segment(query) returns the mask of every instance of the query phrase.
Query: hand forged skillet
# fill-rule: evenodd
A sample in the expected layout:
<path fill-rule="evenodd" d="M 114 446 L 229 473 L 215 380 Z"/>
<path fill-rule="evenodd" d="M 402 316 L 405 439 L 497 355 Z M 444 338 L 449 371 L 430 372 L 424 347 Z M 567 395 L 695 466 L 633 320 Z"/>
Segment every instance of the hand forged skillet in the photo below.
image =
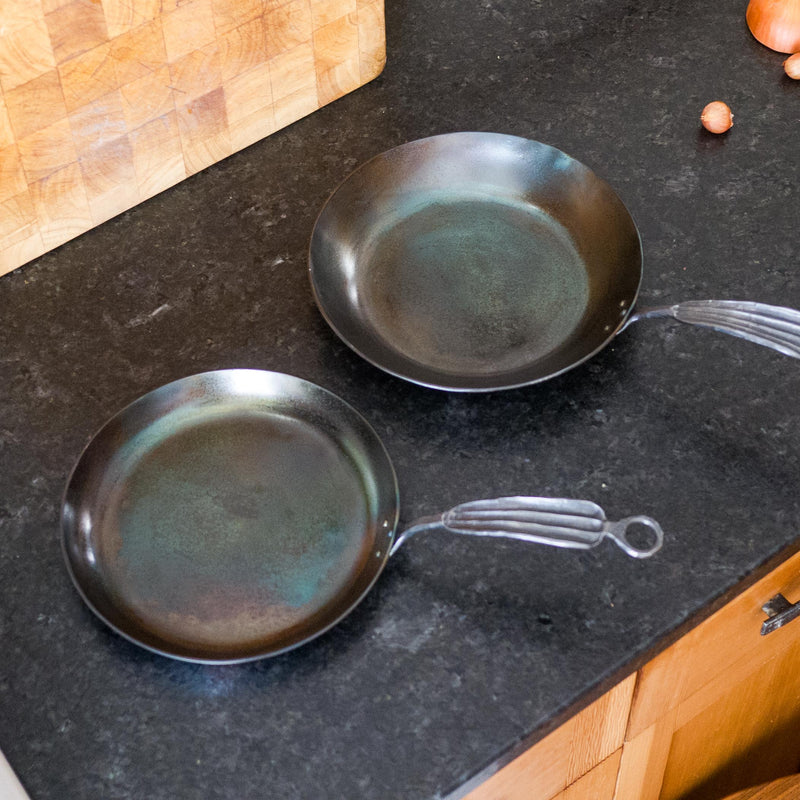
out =
<path fill-rule="evenodd" d="M 359 603 L 398 547 L 418 532 L 440 529 L 473 536 L 510 538 L 525 542 L 586 550 L 610 539 L 632 558 L 649 558 L 660 549 L 664 534 L 656 521 L 641 515 L 610 522 L 597 504 L 583 500 L 518 496 L 466 502 L 438 515 L 420 518 L 397 535 L 399 496 L 393 464 L 376 433 L 357 411 L 329 391 L 294 376 L 257 370 L 231 369 L 188 376 L 147 393 L 118 413 L 91 439 L 70 475 L 61 506 L 62 545 L 68 571 L 87 605 L 115 631 L 149 650 L 178 659 L 215 664 L 247 661 L 274 655 L 304 644 L 332 627 Z M 628 530 L 644 530 L 649 534 L 644 545 L 628 537 Z"/>
<path fill-rule="evenodd" d="M 147 649 L 179 659 L 207 663 L 233 663 L 257 659 L 298 646 L 336 624 L 368 592 L 388 557 L 398 515 L 398 489 L 393 467 L 377 435 L 357 411 L 330 392 L 293 376 L 256 370 L 236 369 L 197 374 L 169 383 L 139 398 L 108 421 L 85 448 L 69 478 L 61 507 L 62 546 L 69 574 L 87 605 L 114 630 Z"/>
<path fill-rule="evenodd" d="M 309 250 L 310 277 L 317 304 L 331 327 L 349 346 L 373 364 L 393 374 L 424 386 L 457 391 L 484 391 L 525 385 L 552 377 L 591 357 L 621 329 L 636 299 L 642 275 L 642 250 L 639 234 L 629 212 L 610 186 L 584 165 L 555 148 L 531 140 L 502 134 L 465 132 L 441 135 L 410 142 L 378 155 L 355 170 L 328 199 L 315 224 Z"/>
<path fill-rule="evenodd" d="M 376 156 L 354 171 L 332 194 L 318 216 L 309 245 L 309 271 L 316 302 L 332 329 L 355 351 L 382 370 L 423 386 L 452 391 L 491 391 L 542 382 L 584 362 L 634 320 L 662 317 L 727 333 L 800 359 L 800 310 L 740 300 L 691 300 L 667 306 L 633 311 L 642 276 L 642 245 L 633 219 L 614 190 L 587 167 L 557 149 L 535 141 L 498 133 L 450 133 L 413 141 Z"/>

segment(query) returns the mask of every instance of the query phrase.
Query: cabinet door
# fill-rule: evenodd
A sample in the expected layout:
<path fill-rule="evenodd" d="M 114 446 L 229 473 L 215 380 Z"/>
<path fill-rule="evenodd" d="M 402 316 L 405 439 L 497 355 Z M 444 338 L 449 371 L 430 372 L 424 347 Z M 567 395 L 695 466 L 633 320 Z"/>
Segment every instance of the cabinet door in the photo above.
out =
<path fill-rule="evenodd" d="M 642 668 L 622 756 L 616 799 L 628 800 L 718 800 L 731 792 L 800 770 L 800 619 L 764 637 L 759 632 L 765 616 L 761 607 L 779 591 L 791 601 L 800 600 L 800 554 L 795 555 Z"/>
<path fill-rule="evenodd" d="M 800 635 L 791 629 L 796 625 L 800 628 L 800 620 L 770 635 L 761 636 L 760 629 L 765 616 L 761 607 L 776 594 L 782 593 L 791 601 L 800 600 L 800 553 L 797 553 L 689 632 L 640 670 L 637 695 L 632 707 L 628 738 L 635 737 L 695 693 L 712 684 L 738 661 L 740 669 L 747 669 L 749 664 L 766 662 L 784 650 L 787 640 Z"/>
<path fill-rule="evenodd" d="M 622 751 L 621 748 L 607 758 L 554 797 L 553 800 L 613 800 Z M 528 795 L 526 800 L 533 800 L 533 795 Z"/>
<path fill-rule="evenodd" d="M 621 751 L 636 677 L 632 675 L 604 695 L 524 753 L 467 795 L 463 800 L 581 800 L 612 800 Z"/>
<path fill-rule="evenodd" d="M 800 601 L 800 556 L 799 552 L 707 619 L 643 667 L 467 795 L 464 800 L 678 800 L 718 800 L 733 791 L 800 770 L 800 619 L 764 637 L 759 633 L 765 615 L 761 607 L 779 592 L 792 602 Z"/>
<path fill-rule="evenodd" d="M 763 664 L 756 662 L 748 673 L 721 677 L 719 690 L 707 698 L 702 691 L 679 706 L 662 784 L 661 799 L 668 800 L 675 798 L 716 800 L 738 790 L 798 771 L 800 767 L 800 639 L 796 636 L 784 652 Z"/>

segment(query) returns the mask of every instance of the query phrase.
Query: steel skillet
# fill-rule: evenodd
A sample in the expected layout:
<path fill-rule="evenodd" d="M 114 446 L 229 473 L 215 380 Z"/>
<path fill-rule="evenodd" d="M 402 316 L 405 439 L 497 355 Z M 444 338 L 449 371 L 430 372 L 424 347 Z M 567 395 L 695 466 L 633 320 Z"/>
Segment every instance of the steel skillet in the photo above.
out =
<path fill-rule="evenodd" d="M 355 352 L 385 371 L 423 386 L 456 391 L 488 391 L 532 384 L 560 374 L 592 357 L 634 320 L 664 316 L 738 336 L 800 358 L 800 311 L 750 302 L 705 300 L 634 311 L 642 275 L 642 245 L 634 220 L 614 190 L 586 166 L 557 149 L 533 140 L 495 133 L 460 132 L 413 141 L 380 154 L 357 168 L 329 197 L 315 223 L 309 246 L 309 272 L 316 303 L 330 326 Z"/>
<path fill-rule="evenodd" d="M 62 502 L 61 525 L 63 551 L 69 574 L 87 605 L 114 630 L 139 645 L 166 656 L 204 663 L 231 663 L 259 659 L 297 647 L 331 628 L 357 605 L 381 573 L 390 554 L 414 534 L 436 528 L 477 536 L 504 537 L 570 548 L 589 549 L 608 537 L 633 557 L 649 557 L 661 547 L 663 533 L 655 520 L 640 516 L 610 523 L 599 506 L 583 500 L 517 497 L 472 502 L 418 521 L 398 534 L 399 500 L 397 481 L 389 456 L 374 430 L 356 410 L 326 389 L 292 376 L 256 370 L 221 370 L 187 377 L 151 391 L 112 417 L 90 441 L 69 477 Z M 644 547 L 632 543 L 626 534 L 635 524 L 649 541 Z"/>

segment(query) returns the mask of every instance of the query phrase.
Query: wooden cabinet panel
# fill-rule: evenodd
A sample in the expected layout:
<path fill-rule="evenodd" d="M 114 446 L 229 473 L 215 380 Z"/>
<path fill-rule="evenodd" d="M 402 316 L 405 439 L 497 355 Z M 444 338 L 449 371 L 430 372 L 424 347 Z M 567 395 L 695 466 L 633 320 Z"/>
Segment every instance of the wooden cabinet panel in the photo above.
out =
<path fill-rule="evenodd" d="M 625 741 L 622 753 L 615 800 L 659 800 L 663 776 L 669 756 L 675 720 L 676 711 L 674 709 L 634 738 Z"/>
<path fill-rule="evenodd" d="M 792 557 L 695 628 L 641 669 L 629 727 L 628 738 L 636 737 L 672 709 L 710 683 L 733 664 L 739 662 L 746 666 L 749 658 L 763 663 L 778 654 L 784 646 L 783 630 L 762 638 L 760 628 L 765 616 L 760 607 L 780 591 L 792 602 L 800 600 L 800 552 Z"/>
<path fill-rule="evenodd" d="M 560 793 L 603 762 L 609 762 L 589 780 L 604 786 L 609 782 L 607 771 L 613 769 L 615 777 L 620 754 L 610 758 L 622 746 L 636 675 L 631 676 L 579 713 L 470 793 L 464 800 L 552 800 L 575 800 L 579 797 L 611 798 L 613 794 L 560 795 Z"/>
<path fill-rule="evenodd" d="M 724 673 L 720 680 L 726 691 L 716 691 L 712 704 L 690 698 L 678 709 L 677 726 L 672 739 L 659 800 L 715 800 L 732 792 L 800 770 L 800 637 L 795 635 L 783 653 L 765 663 L 755 663 L 749 674 L 736 676 L 739 682 L 728 682 Z M 777 637 L 782 631 L 770 635 Z"/>
<path fill-rule="evenodd" d="M 622 751 L 619 749 L 557 795 L 553 800 L 613 800 L 621 755 Z M 533 800 L 533 796 L 528 795 L 529 800 Z"/>
<path fill-rule="evenodd" d="M 740 789 L 800 771 L 800 619 L 763 637 L 760 632 L 765 617 L 762 606 L 779 592 L 792 602 L 800 601 L 800 553 L 797 553 L 617 686 L 470 793 L 464 800 L 717 800 Z"/>
<path fill-rule="evenodd" d="M 716 800 L 733 791 L 800 770 L 800 625 L 796 622 L 763 637 L 759 632 L 765 616 L 761 606 L 779 592 L 794 601 L 800 594 L 800 557 L 798 553 L 641 669 L 620 767 L 616 800 Z"/>
<path fill-rule="evenodd" d="M 765 785 L 753 787 L 725 798 L 724 800 L 796 800 L 800 795 L 800 776 L 796 775 L 782 778 Z"/>

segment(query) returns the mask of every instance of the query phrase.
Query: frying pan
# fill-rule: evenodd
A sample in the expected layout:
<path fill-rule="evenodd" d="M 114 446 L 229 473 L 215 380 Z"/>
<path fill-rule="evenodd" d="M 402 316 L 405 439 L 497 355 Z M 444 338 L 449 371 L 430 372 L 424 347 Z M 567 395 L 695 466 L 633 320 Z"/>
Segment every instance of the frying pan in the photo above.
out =
<path fill-rule="evenodd" d="M 635 222 L 613 189 L 584 165 L 553 147 L 523 138 L 493 133 L 462 132 L 430 137 L 395 147 L 360 166 L 332 193 L 317 218 L 310 241 L 309 271 L 316 302 L 331 328 L 358 354 L 391 374 L 425 386 L 455 391 L 487 391 L 531 384 L 556 376 L 590 358 L 631 322 L 648 317 L 667 317 L 739 336 L 800 358 L 800 311 L 737 301 L 693 301 L 633 313 L 642 275 L 642 248 Z"/>
<path fill-rule="evenodd" d="M 397 480 L 390 459 L 376 433 L 357 411 L 329 391 L 293 376 L 256 370 L 223 370 L 195 375 L 167 384 L 139 398 L 108 421 L 84 449 L 69 478 L 61 507 L 62 548 L 71 579 L 88 606 L 115 631 L 149 650 L 183 660 L 219 664 L 253 660 L 295 648 L 332 627 L 357 604 L 377 579 L 389 556 L 413 534 L 440 526 L 458 533 L 506 537 L 571 548 L 590 548 L 609 537 L 633 557 L 648 557 L 660 548 L 663 534 L 656 521 L 644 516 L 609 523 L 600 507 L 587 501 L 515 497 L 473 502 L 421 520 L 396 537 L 399 508 Z M 651 543 L 636 547 L 625 534 L 635 524 Z"/>

